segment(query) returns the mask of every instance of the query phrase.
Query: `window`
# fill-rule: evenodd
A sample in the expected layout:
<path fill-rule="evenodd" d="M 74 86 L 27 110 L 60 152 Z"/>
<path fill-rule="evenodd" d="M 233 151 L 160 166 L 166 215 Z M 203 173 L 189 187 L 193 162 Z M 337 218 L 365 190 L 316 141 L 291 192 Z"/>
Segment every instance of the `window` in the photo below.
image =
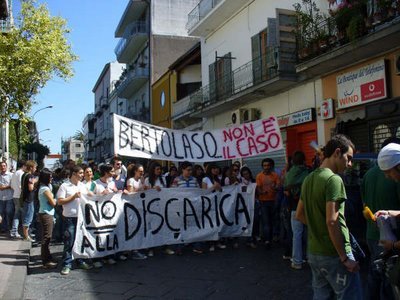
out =
<path fill-rule="evenodd" d="M 160 97 L 160 102 L 161 108 L 164 108 L 166 100 L 165 97 L 165 93 L 166 92 L 162 91 Z"/>
<path fill-rule="evenodd" d="M 79 153 L 78 152 L 75 156 L 75 158 L 79 159 L 80 158 L 83 156 Z"/>
<path fill-rule="evenodd" d="M 381 124 L 376 126 L 373 132 L 373 144 L 374 150 L 377 154 L 380 151 L 382 143 L 386 140 L 386 139 L 391 137 L 391 133 L 390 129 L 387 125 L 383 124 Z"/>
<path fill-rule="evenodd" d="M 76 143 L 76 147 L 79 148 L 81 147 L 81 144 L 80 143 Z"/>

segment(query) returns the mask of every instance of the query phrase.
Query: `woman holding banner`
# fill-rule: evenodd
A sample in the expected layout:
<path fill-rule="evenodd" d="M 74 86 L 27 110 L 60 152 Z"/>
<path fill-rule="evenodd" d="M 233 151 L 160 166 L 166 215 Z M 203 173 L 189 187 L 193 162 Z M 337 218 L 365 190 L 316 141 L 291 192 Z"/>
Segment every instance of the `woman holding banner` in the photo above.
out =
<path fill-rule="evenodd" d="M 148 171 L 148 175 L 145 180 L 144 185 L 146 190 L 149 189 L 154 189 L 161 192 L 161 188 L 165 188 L 166 186 L 165 181 L 162 175 L 162 170 L 161 165 L 157 162 L 155 161 L 150 164 Z M 172 255 L 176 253 L 171 249 L 169 247 L 165 247 L 164 252 L 169 255 Z M 152 249 L 149 249 L 148 256 L 150 257 L 154 256 L 154 249 L 150 248 Z"/>
<path fill-rule="evenodd" d="M 132 164 L 128 166 L 128 176 L 126 184 L 126 190 L 128 193 L 132 193 L 140 191 L 143 191 L 145 187 L 144 184 L 143 179 L 144 169 L 142 165 L 138 164 L 136 165 Z"/>
<path fill-rule="evenodd" d="M 213 192 L 222 190 L 221 189 L 221 183 L 219 177 L 219 168 L 215 163 L 211 163 L 207 165 L 206 170 L 206 174 L 202 182 L 202 188 Z M 225 249 L 226 247 L 227 246 L 219 241 L 215 244 L 214 242 L 210 242 L 210 246 L 209 251 L 211 252 L 215 251 L 215 247 L 219 248 L 220 249 Z"/>

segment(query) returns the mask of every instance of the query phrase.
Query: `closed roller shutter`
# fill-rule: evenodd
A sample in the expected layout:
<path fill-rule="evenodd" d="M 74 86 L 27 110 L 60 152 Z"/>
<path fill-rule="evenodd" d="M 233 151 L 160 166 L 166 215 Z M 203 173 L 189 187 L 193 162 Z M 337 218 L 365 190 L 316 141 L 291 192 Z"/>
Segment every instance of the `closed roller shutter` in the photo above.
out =
<path fill-rule="evenodd" d="M 270 158 L 274 160 L 275 164 L 275 168 L 280 171 L 284 169 L 286 164 L 286 151 L 285 146 L 284 144 L 284 148 L 281 150 L 269 153 L 265 155 L 261 155 L 252 157 L 251 158 L 243 159 L 243 166 L 245 165 L 250 168 L 254 177 L 260 172 L 262 171 L 261 162 L 264 158 Z"/>

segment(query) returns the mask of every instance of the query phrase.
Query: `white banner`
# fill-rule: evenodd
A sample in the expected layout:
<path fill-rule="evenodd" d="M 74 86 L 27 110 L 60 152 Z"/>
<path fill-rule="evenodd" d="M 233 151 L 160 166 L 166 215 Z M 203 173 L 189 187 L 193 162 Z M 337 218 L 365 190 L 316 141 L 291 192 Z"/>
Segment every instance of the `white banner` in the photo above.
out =
<path fill-rule="evenodd" d="M 217 240 L 221 237 L 242 236 L 251 236 L 254 208 L 255 183 L 245 189 L 241 186 L 232 186 L 224 187 L 223 191 L 212 193 L 202 189 L 188 188 L 176 188 L 162 189 L 162 191 L 150 190 L 129 195 L 121 194 L 113 194 L 102 196 L 88 196 L 82 195 L 79 208 L 75 242 L 73 248 L 73 258 L 84 258 L 101 257 L 122 251 L 147 248 L 172 244 L 188 243 L 199 241 Z"/>
<path fill-rule="evenodd" d="M 337 81 L 338 103 L 338 109 L 341 109 L 358 105 L 377 100 L 387 98 L 385 63 L 384 59 L 350 72 L 337 76 L 336 81 Z"/>
<path fill-rule="evenodd" d="M 193 131 L 173 130 L 152 125 L 140 122 L 114 114 L 114 147 L 115 153 L 124 156 L 164 160 L 200 162 L 225 160 L 242 158 L 264 154 L 282 149 L 282 140 L 279 127 L 275 117 L 251 122 L 217 130 L 207 131 Z"/>

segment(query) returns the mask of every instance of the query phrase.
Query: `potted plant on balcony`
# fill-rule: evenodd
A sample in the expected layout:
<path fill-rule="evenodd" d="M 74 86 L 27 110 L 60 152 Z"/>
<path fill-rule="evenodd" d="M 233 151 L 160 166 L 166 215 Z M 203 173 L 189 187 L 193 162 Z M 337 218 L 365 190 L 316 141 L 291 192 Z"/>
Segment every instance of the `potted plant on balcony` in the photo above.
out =
<path fill-rule="evenodd" d="M 346 34 L 350 41 L 353 41 L 365 34 L 365 22 L 363 16 L 359 14 L 352 17 L 346 29 Z"/>

